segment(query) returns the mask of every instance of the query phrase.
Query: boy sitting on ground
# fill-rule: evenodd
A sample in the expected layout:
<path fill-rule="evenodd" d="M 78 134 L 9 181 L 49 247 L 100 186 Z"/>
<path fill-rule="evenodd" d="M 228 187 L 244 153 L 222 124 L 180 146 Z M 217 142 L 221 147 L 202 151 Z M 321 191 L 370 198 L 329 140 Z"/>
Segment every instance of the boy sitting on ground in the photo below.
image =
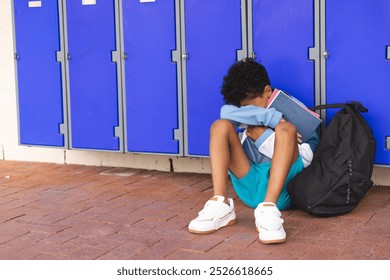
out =
<path fill-rule="evenodd" d="M 290 180 L 311 162 L 314 150 L 319 141 L 316 133 L 305 143 L 301 143 L 301 139 L 294 125 L 284 120 L 281 113 L 273 109 L 267 109 L 268 100 L 273 92 L 268 75 L 264 67 L 252 59 L 247 58 L 232 65 L 224 79 L 222 87 L 222 94 L 226 104 L 221 109 L 221 118 L 213 123 L 210 130 L 210 161 L 214 195 L 199 213 L 198 217 L 191 221 L 188 227 L 190 232 L 201 234 L 211 233 L 222 227 L 234 224 L 236 220 L 233 200 L 227 195 L 227 181 L 229 173 L 234 188 L 239 198 L 250 207 L 254 208 L 255 224 L 259 234 L 259 240 L 263 243 L 280 243 L 286 241 L 286 234 L 283 227 L 280 210 L 285 210 L 291 208 L 291 201 L 287 190 L 287 186 Z M 236 130 L 238 126 L 245 128 L 242 145 Z"/>

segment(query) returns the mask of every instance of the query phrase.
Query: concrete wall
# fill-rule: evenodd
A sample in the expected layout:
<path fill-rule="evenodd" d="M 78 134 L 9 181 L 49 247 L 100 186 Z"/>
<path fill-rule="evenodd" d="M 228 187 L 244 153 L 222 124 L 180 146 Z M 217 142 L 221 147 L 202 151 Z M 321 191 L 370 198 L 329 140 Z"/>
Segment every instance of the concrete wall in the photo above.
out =
<path fill-rule="evenodd" d="M 30 161 L 33 162 L 47 162 L 63 164 L 73 164 L 124 167 L 167 171 L 206 173 L 210 173 L 209 158 L 194 158 L 170 156 L 163 156 L 115 153 L 91 151 L 81 151 L 58 149 L 18 146 L 18 139 L 17 116 L 15 69 L 13 54 L 14 52 L 11 7 L 11 0 L 0 0 L 0 159 L 5 160 Z M 374 171 L 374 183 L 381 185 L 390 185 L 390 168 L 376 167 Z"/>

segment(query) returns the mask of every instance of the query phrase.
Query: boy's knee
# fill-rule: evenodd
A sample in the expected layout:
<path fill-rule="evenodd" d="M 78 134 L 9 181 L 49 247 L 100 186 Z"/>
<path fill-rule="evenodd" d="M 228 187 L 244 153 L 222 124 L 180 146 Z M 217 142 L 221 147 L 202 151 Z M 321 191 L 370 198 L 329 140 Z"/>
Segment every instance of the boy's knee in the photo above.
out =
<path fill-rule="evenodd" d="M 275 129 L 275 136 L 284 134 L 287 135 L 292 135 L 295 137 L 297 133 L 297 131 L 296 126 L 289 122 L 282 122 L 278 124 Z"/>
<path fill-rule="evenodd" d="M 210 130 L 211 132 L 216 131 L 220 132 L 223 131 L 229 131 L 230 129 L 234 129 L 234 127 L 231 121 L 223 119 L 218 119 L 211 125 Z"/>

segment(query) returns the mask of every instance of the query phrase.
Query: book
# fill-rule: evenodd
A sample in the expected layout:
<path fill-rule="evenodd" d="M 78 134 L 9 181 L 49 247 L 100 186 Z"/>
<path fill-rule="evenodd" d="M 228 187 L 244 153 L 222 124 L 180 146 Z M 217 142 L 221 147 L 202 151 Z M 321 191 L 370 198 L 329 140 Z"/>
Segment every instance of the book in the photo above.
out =
<path fill-rule="evenodd" d="M 319 115 L 306 107 L 302 102 L 280 90 L 275 89 L 271 95 L 268 103 L 267 108 L 273 108 L 278 111 L 282 113 L 285 120 L 290 122 L 296 126 L 298 133 L 302 135 L 302 141 L 306 142 L 309 138 L 316 130 L 322 122 Z"/>

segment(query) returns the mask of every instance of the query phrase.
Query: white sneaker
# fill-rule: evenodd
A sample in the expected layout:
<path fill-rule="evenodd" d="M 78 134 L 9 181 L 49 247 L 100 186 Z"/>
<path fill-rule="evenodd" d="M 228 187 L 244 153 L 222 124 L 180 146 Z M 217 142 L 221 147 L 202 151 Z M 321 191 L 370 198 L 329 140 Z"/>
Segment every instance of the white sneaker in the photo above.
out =
<path fill-rule="evenodd" d="M 258 205 L 254 212 L 256 227 L 259 233 L 259 241 L 266 244 L 281 243 L 286 241 L 286 232 L 284 231 L 283 224 L 284 220 L 280 218 L 281 214 L 280 212 L 274 203 L 267 202 L 263 202 Z M 264 206 L 264 204 L 270 205 L 272 206 Z"/>
<path fill-rule="evenodd" d="M 225 198 L 222 196 L 213 196 L 218 200 L 208 200 L 205 205 L 203 209 L 198 213 L 198 217 L 192 220 L 189 225 L 188 228 L 190 232 L 200 234 L 205 234 L 214 232 L 220 228 L 230 225 L 234 224 L 236 221 L 236 215 L 234 210 L 234 206 L 233 199 L 229 198 L 228 201 L 229 205 L 223 202 Z"/>

